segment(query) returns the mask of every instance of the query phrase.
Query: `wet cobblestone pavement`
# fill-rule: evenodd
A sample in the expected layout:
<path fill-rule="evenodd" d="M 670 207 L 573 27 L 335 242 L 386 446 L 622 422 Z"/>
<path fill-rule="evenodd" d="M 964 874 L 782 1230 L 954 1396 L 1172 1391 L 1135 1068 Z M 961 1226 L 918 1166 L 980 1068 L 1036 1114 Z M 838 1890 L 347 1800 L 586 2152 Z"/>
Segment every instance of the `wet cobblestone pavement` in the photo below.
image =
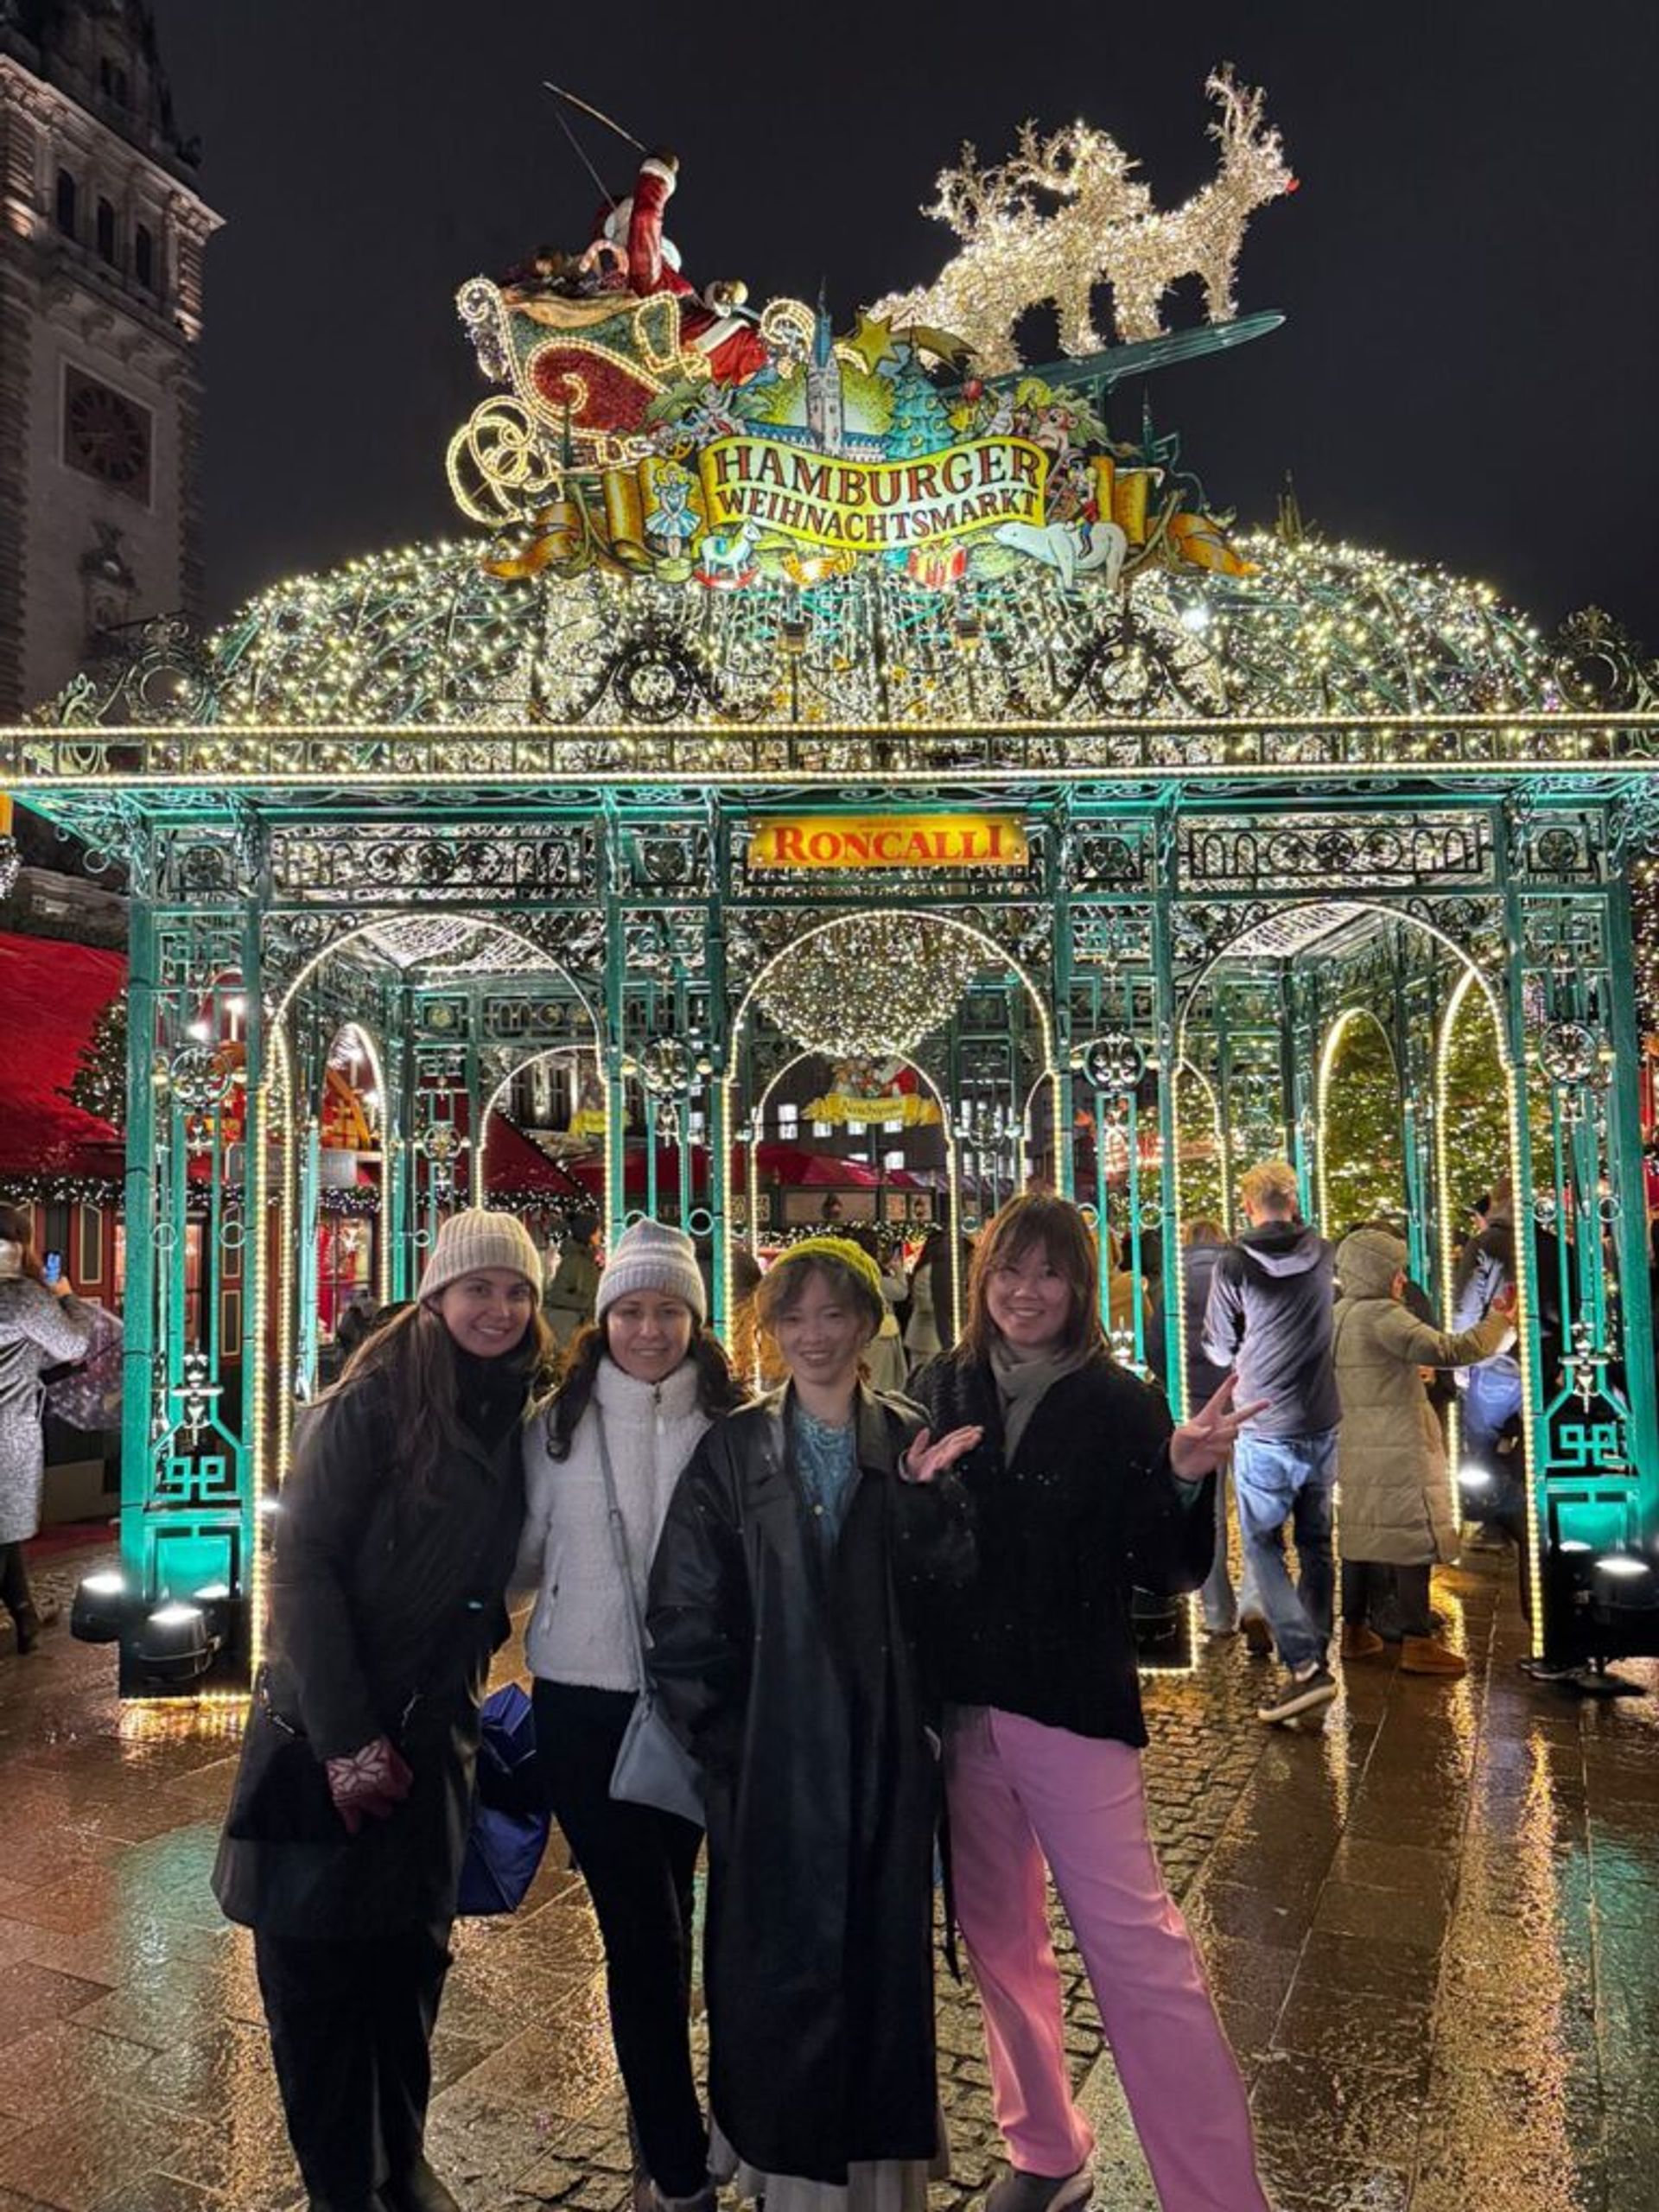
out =
<path fill-rule="evenodd" d="M 1651 2088 L 1659 2006 L 1659 1669 L 1627 1662 L 1646 1697 L 1592 1703 L 1527 1682 L 1514 1664 L 1525 1648 L 1509 1562 L 1484 1560 L 1438 1585 L 1470 1675 L 1448 1688 L 1359 1664 L 1321 1727 L 1266 1731 L 1251 1716 L 1264 1675 L 1236 1639 L 1206 1647 L 1198 1672 L 1153 1687 L 1148 1786 L 1163 1863 L 1199 1937 L 1252 2096 L 1273 2200 L 1281 2212 L 1644 2212 L 1659 2205 L 1659 2103 Z M 121 1731 L 108 1651 L 74 1646 L 58 1628 L 24 1661 L 0 1643 L 0 2212 L 279 2212 L 301 2201 L 270 2079 L 247 1939 L 219 1920 L 206 1882 L 235 1745 L 162 1725 Z M 463 1923 L 442 2020 L 430 2149 L 470 2212 L 522 2212 L 546 2203 L 614 2212 L 627 2195 L 622 2109 L 608 2050 L 592 1918 L 556 1847 L 524 1910 L 512 1922 Z M 956 2177 L 934 2194 L 938 2212 L 972 2204 L 1000 2167 L 972 1994 L 942 1982 L 941 2042 Z M 1155 2212 L 1155 2202 L 1068 1945 L 1069 2049 L 1100 2134 L 1098 2203 L 1110 2212 Z M 64 1586 L 92 1562 L 86 1554 L 41 1571 Z"/>

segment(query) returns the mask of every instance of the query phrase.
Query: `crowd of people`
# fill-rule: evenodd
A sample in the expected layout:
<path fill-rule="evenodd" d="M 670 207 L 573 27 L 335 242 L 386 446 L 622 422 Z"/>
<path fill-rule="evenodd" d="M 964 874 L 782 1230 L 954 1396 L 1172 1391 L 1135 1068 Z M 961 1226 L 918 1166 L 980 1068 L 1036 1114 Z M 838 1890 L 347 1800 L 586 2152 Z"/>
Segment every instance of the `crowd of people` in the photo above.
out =
<path fill-rule="evenodd" d="M 1399 1649 L 1414 1672 L 1459 1669 L 1430 1610 L 1429 1568 L 1454 1545 L 1440 1428 L 1423 1376 L 1503 1358 L 1513 1332 L 1513 1287 L 1489 1269 L 1483 1313 L 1449 1334 L 1413 1311 L 1405 1244 L 1388 1224 L 1364 1224 L 1333 1247 L 1300 1220 L 1291 1169 L 1268 1162 L 1243 1179 L 1244 1233 L 1192 1223 L 1184 1255 L 1185 1420 L 1109 1345 L 1095 1235 L 1075 1205 L 1044 1192 L 1013 1199 L 971 1243 L 938 1226 L 906 1269 L 869 1226 L 829 1217 L 760 1268 L 735 1265 L 728 1346 L 709 1329 L 706 1261 L 680 1230 L 639 1220 L 601 1262 L 594 1234 L 569 1239 L 552 1276 L 518 1219 L 477 1210 L 443 1223 L 414 1301 L 365 1320 L 340 1380 L 302 1416 L 273 1548 L 269 1641 L 214 1878 L 225 1912 L 251 1926 L 280 2088 L 313 2212 L 440 2212 L 455 2201 L 424 2157 L 430 2056 L 468 1827 L 481 1694 L 515 1584 L 534 1596 L 525 1638 L 542 1792 L 592 1897 L 635 2154 L 635 2212 L 709 2212 L 723 2184 L 777 2212 L 917 2212 L 950 2156 L 938 2101 L 932 2012 L 937 1896 L 972 1966 L 1008 2163 L 990 2212 L 1064 2212 L 1090 2196 L 1091 2132 L 1071 2093 L 1046 1899 L 1051 1878 L 1068 1915 L 1162 2204 L 1185 2212 L 1264 2209 L 1244 2093 L 1192 1942 L 1157 1867 L 1143 1799 L 1135 1593 L 1201 1591 L 1206 1626 L 1272 1645 L 1283 1673 L 1261 1717 L 1293 1720 L 1335 1694 L 1333 1665 Z M 665 1725 L 702 1807 L 622 1783 L 642 1718 Z M 695 1866 L 706 1849 L 708 2083 L 699 2089 L 690 2035 Z M 1245 1573 L 1234 1594 L 1223 1481 L 1230 1471 Z M 1342 1629 L 1336 1649 L 1332 1491 L 1343 1497 Z"/>

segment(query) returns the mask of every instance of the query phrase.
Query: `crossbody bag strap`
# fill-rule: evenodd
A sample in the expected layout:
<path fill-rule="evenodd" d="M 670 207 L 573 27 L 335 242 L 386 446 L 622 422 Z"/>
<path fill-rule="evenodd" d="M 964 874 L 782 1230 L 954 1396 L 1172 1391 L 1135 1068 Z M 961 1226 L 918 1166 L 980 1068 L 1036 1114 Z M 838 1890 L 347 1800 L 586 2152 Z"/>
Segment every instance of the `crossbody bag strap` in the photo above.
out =
<path fill-rule="evenodd" d="M 626 1529 L 616 1489 L 601 1406 L 594 1400 L 592 1404 L 612 1544 L 623 1585 L 633 1634 L 639 1692 L 645 1693 L 648 1687 L 644 1620 L 632 1576 Z"/>

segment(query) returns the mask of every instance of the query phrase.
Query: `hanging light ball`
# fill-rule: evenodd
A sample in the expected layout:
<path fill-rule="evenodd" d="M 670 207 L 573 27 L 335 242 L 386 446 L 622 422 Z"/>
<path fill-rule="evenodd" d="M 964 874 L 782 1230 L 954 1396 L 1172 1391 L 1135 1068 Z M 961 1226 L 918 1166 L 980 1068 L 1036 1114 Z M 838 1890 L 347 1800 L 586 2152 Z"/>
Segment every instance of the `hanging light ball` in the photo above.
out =
<path fill-rule="evenodd" d="M 820 930 L 779 961 L 756 991 L 759 1002 L 776 1027 L 804 1046 L 834 1056 L 909 1054 L 924 1038 L 944 1025 L 987 959 L 986 949 L 967 931 L 929 917 L 879 913 L 847 918 Z"/>

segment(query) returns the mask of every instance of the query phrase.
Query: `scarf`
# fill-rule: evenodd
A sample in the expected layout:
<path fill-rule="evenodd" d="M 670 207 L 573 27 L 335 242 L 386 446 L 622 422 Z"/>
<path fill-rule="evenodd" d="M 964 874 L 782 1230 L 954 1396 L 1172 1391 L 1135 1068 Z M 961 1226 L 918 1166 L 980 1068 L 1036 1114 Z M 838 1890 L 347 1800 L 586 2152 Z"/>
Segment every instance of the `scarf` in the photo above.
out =
<path fill-rule="evenodd" d="M 1061 1377 L 1082 1368 L 1090 1354 L 1084 1349 L 1072 1349 L 1020 1360 L 1000 1341 L 990 1348 L 990 1363 L 997 1391 L 1003 1427 L 1005 1463 L 1012 1461 L 1032 1414 L 1046 1393 Z"/>
<path fill-rule="evenodd" d="M 454 1348 L 456 1385 L 456 1413 L 461 1422 L 487 1451 L 493 1451 L 521 1418 L 531 1383 L 529 1363 L 523 1344 L 506 1353 L 489 1358 L 474 1354 L 454 1344 Z"/>

